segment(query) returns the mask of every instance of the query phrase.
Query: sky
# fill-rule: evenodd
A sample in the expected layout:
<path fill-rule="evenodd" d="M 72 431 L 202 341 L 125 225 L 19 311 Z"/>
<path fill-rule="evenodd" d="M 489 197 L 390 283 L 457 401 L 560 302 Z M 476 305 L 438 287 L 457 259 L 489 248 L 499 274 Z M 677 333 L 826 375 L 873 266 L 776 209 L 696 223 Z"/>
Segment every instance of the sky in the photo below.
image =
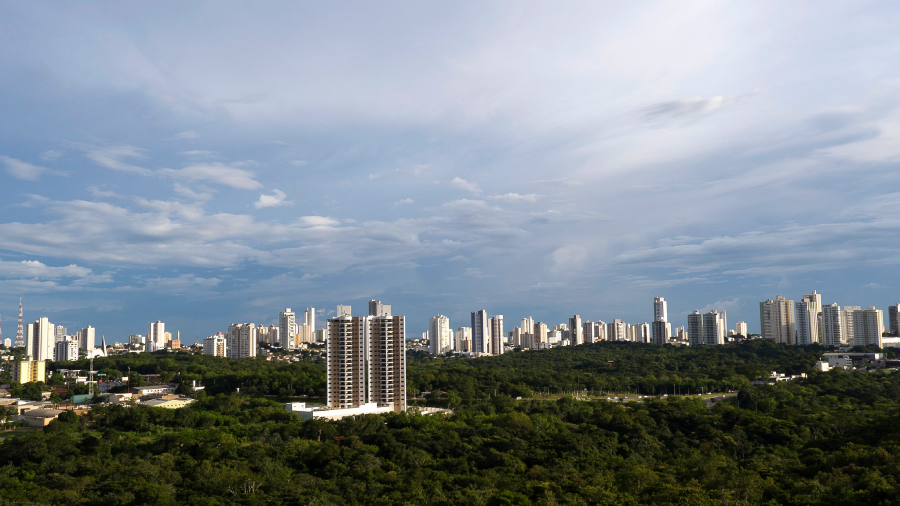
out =
<path fill-rule="evenodd" d="M 24 294 L 26 322 L 45 315 L 71 332 L 91 324 L 109 343 L 147 332 L 150 321 L 161 320 L 189 343 L 239 322 L 275 323 L 282 309 L 318 308 L 320 323 L 340 303 L 363 315 L 371 297 L 393 305 L 394 314 L 406 315 L 408 336 L 424 332 L 432 315 L 446 314 L 453 328 L 467 325 L 472 310 L 504 315 L 509 329 L 526 315 L 553 325 L 577 313 L 587 320 L 650 321 L 653 296 L 665 297 L 675 327 L 693 310 L 727 309 L 729 325 L 744 319 L 753 333 L 759 330 L 759 302 L 780 294 L 796 300 L 815 288 L 824 302 L 885 308 L 899 299 L 900 234 L 900 4 L 893 2 L 379 2 L 375 3 L 311 2 L 1 2 L 0 15 L 0 310 L 3 337 L 14 338 L 19 296 Z"/>

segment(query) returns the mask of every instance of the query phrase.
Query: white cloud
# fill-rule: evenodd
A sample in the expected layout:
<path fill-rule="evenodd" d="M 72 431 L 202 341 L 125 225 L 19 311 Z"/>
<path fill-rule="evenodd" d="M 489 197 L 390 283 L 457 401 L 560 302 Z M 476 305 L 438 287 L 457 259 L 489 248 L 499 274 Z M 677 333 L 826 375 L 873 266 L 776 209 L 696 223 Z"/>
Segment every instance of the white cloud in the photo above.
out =
<path fill-rule="evenodd" d="M 294 202 L 286 200 L 285 201 L 286 195 L 282 190 L 274 189 L 272 195 L 261 194 L 258 201 L 254 203 L 254 207 L 258 209 L 291 204 Z"/>
<path fill-rule="evenodd" d="M 192 130 L 187 130 L 177 134 L 175 137 L 177 139 L 194 139 L 199 137 L 201 136 L 194 131 Z"/>
<path fill-rule="evenodd" d="M 262 184 L 254 179 L 255 173 L 217 162 L 192 165 L 181 169 L 161 169 L 157 172 L 163 176 L 192 181 L 208 181 L 238 189 L 254 190 L 262 188 Z"/>
<path fill-rule="evenodd" d="M 218 153 L 214 151 L 204 150 L 190 150 L 181 152 L 179 154 L 192 158 L 201 159 L 217 158 L 219 157 Z"/>
<path fill-rule="evenodd" d="M 90 276 L 93 271 L 89 268 L 83 267 L 73 264 L 67 266 L 55 267 L 48 266 L 40 261 L 34 260 L 29 260 L 18 262 L 0 260 L 0 276 L 7 278 L 43 278 L 47 279 L 66 278 L 78 278 Z"/>
<path fill-rule="evenodd" d="M 7 173 L 18 179 L 30 181 L 38 181 L 41 175 L 49 170 L 47 168 L 35 165 L 7 156 L 0 156 L 0 158 L 6 166 Z"/>
<path fill-rule="evenodd" d="M 208 189 L 204 189 L 207 191 L 198 192 L 188 187 L 176 182 L 173 188 L 175 192 L 183 196 L 201 201 L 207 201 L 211 199 L 213 195 L 213 191 Z"/>
<path fill-rule="evenodd" d="M 734 313 L 737 310 L 741 308 L 742 304 L 739 298 L 736 298 L 728 300 L 720 300 L 706 305 L 698 310 L 702 313 L 706 313 L 715 310 L 719 311 L 723 310 Z"/>
<path fill-rule="evenodd" d="M 407 198 L 394 202 L 394 205 L 397 206 L 407 204 L 413 204 L 415 201 L 411 198 Z"/>
<path fill-rule="evenodd" d="M 128 145 L 106 146 L 93 146 L 73 144 L 85 150 L 87 157 L 99 165 L 114 170 L 144 175 L 148 176 L 153 174 L 152 170 L 130 164 L 122 160 L 126 159 L 133 158 L 145 159 L 147 150 L 133 146 Z"/>
<path fill-rule="evenodd" d="M 305 160 L 301 160 L 297 159 L 299 160 L 293 160 L 288 163 L 291 163 L 289 164 L 294 166 L 301 167 L 307 165 L 309 162 Z"/>
<path fill-rule="evenodd" d="M 371 181 L 385 179 L 393 179 L 405 176 L 420 176 L 423 172 L 432 166 L 429 164 L 421 164 L 405 169 L 396 169 L 392 171 L 384 173 L 374 173 L 369 175 L 369 180 Z"/>
<path fill-rule="evenodd" d="M 474 193 L 481 193 L 482 191 L 477 184 L 473 182 L 469 182 L 457 176 L 448 183 L 453 187 L 461 189 Z"/>
<path fill-rule="evenodd" d="M 650 121 L 683 120 L 690 120 L 716 111 L 736 102 L 738 98 L 728 98 L 720 96 L 715 96 L 710 98 L 689 98 L 666 101 L 657 103 L 644 108 L 641 111 L 644 118 Z"/>
<path fill-rule="evenodd" d="M 536 202 L 540 195 L 533 194 L 529 194 L 523 195 L 516 193 L 506 193 L 508 194 L 488 196 L 488 198 L 502 201 L 507 202 L 527 202 L 531 203 Z"/>
<path fill-rule="evenodd" d="M 49 150 L 44 152 L 39 155 L 40 159 L 44 161 L 54 161 L 59 158 L 63 154 L 59 151 Z"/>
<path fill-rule="evenodd" d="M 115 192 L 107 190 L 104 190 L 97 186 L 91 186 L 86 189 L 96 198 L 124 198 L 123 196 Z"/>

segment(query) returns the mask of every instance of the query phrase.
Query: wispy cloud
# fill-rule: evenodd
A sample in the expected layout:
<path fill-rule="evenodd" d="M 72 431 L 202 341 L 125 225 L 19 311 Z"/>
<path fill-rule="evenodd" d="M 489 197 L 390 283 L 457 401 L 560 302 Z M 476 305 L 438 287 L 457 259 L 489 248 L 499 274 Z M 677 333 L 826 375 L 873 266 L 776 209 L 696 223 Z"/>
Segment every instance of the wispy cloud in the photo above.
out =
<path fill-rule="evenodd" d="M 481 193 L 482 191 L 478 185 L 473 182 L 469 182 L 457 176 L 449 182 L 450 186 L 471 192 L 472 193 Z"/>
<path fill-rule="evenodd" d="M 13 177 L 21 180 L 32 181 L 38 181 L 43 173 L 50 171 L 47 168 L 31 164 L 18 159 L 7 156 L 0 156 L 0 160 L 6 165 L 6 172 Z"/>
<path fill-rule="evenodd" d="M 395 207 L 396 206 L 408 204 L 413 204 L 415 201 L 411 198 L 407 198 L 394 202 Z"/>
<path fill-rule="evenodd" d="M 506 202 L 525 202 L 532 203 L 537 201 L 540 195 L 534 194 L 529 194 L 523 195 L 516 193 L 507 193 L 507 194 L 488 196 L 488 198 Z"/>
<path fill-rule="evenodd" d="M 201 136 L 194 131 L 192 130 L 187 130 L 179 133 L 174 137 L 177 139 L 194 139 L 199 137 Z"/>
<path fill-rule="evenodd" d="M 429 164 L 421 164 L 409 168 L 397 169 L 393 171 L 369 174 L 369 179 L 370 181 L 385 179 L 391 179 L 403 176 L 419 176 L 432 166 Z"/>
<path fill-rule="evenodd" d="M 148 176 L 152 175 L 154 171 L 125 162 L 124 159 L 142 159 L 146 157 L 147 150 L 133 146 L 127 145 L 105 146 L 94 146 L 78 145 L 84 149 L 88 158 L 103 167 L 118 171 L 138 174 Z"/>
<path fill-rule="evenodd" d="M 237 189 L 254 190 L 262 188 L 262 184 L 255 180 L 255 174 L 251 171 L 238 168 L 217 162 L 191 165 L 182 169 L 161 169 L 157 172 L 163 176 L 191 181 L 207 181 Z"/>

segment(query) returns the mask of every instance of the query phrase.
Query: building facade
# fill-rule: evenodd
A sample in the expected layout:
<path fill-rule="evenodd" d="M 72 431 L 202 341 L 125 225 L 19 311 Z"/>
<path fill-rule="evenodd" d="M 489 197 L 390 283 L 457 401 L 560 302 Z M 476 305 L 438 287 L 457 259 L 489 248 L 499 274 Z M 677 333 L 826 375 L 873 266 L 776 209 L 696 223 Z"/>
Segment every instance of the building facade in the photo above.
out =
<path fill-rule="evenodd" d="M 760 312 L 761 334 L 764 339 L 772 339 L 781 344 L 787 344 L 792 345 L 797 344 L 796 337 L 796 331 L 794 313 L 794 301 L 778 295 L 774 301 L 770 299 L 760 303 Z"/>
<path fill-rule="evenodd" d="M 472 345 L 474 353 L 482 353 L 487 354 L 491 353 L 491 347 L 489 323 L 487 316 L 486 310 L 482 309 L 471 313 Z"/>

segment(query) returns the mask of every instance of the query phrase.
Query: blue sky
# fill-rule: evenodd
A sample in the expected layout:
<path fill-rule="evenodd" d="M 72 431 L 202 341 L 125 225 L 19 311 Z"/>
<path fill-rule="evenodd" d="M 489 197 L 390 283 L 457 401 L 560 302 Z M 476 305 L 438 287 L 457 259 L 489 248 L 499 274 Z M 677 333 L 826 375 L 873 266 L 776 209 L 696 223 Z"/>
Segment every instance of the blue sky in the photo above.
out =
<path fill-rule="evenodd" d="M 779 294 L 795 299 L 815 288 L 827 303 L 886 306 L 895 301 L 900 245 L 900 6 L 893 2 L 808 2 L 528 3 L 230 3 L 0 2 L 0 312 L 4 337 L 14 337 L 18 295 L 25 294 L 27 321 L 43 315 L 72 329 L 91 324 L 111 342 L 147 331 L 147 322 L 161 319 L 189 341 L 225 329 L 230 322 L 273 323 L 281 309 L 353 304 L 361 313 L 368 298 L 378 298 L 408 317 L 409 334 L 425 331 L 430 315 L 447 314 L 453 327 L 466 325 L 471 311 L 483 308 L 512 322 L 528 315 L 552 324 L 576 313 L 587 319 L 649 321 L 653 296 L 664 296 L 676 326 L 694 309 L 728 309 L 730 324 L 743 319 L 758 332 L 758 302 Z"/>

